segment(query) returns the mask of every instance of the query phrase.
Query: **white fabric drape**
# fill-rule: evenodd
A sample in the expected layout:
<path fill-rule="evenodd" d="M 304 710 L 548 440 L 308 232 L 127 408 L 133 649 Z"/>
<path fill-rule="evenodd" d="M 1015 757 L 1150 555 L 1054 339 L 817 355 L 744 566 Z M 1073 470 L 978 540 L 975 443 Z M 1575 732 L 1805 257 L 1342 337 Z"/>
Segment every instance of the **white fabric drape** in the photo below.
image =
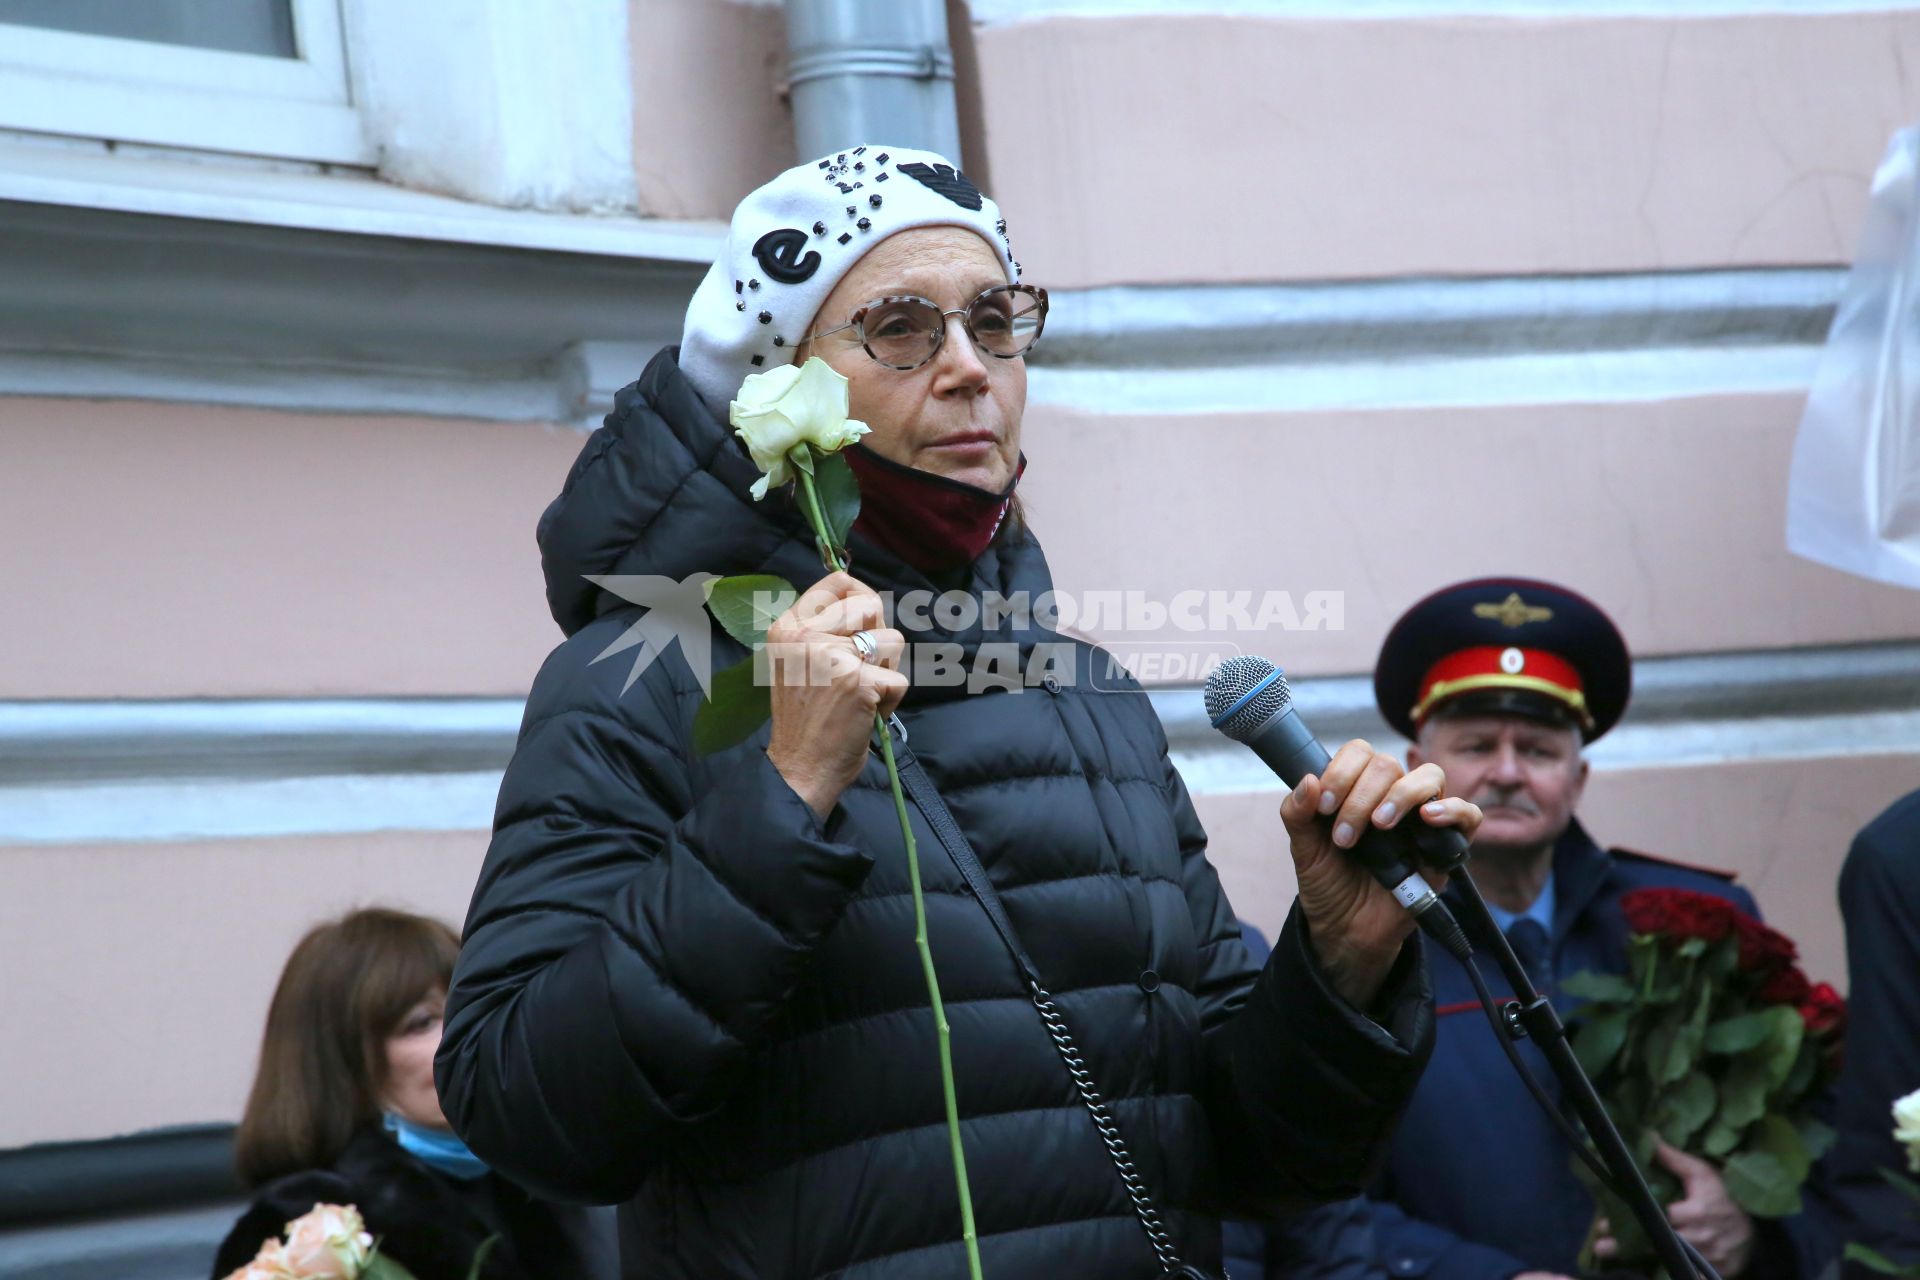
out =
<path fill-rule="evenodd" d="M 1821 357 L 1797 437 L 1789 477 L 1786 545 L 1795 554 L 1854 574 L 1920 590 L 1920 398 L 1915 397 L 1920 378 L 1920 126 L 1896 132 L 1875 176 L 1860 248 Z"/>

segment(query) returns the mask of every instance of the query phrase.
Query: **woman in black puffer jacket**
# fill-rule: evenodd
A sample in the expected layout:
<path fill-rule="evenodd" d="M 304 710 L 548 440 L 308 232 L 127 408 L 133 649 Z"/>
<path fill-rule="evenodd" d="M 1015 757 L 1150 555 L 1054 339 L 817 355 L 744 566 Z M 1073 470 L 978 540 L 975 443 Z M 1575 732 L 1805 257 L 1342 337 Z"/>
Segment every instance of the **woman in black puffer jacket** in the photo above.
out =
<path fill-rule="evenodd" d="M 742 202 L 724 255 L 693 298 L 682 346 L 660 353 L 588 443 L 539 529 L 552 611 L 567 636 L 536 677 L 467 927 L 437 1067 L 448 1118 L 479 1156 L 539 1192 L 622 1203 L 623 1272 L 634 1280 L 913 1280 L 966 1274 L 928 994 L 916 956 L 906 857 L 883 765 L 868 748 L 874 713 L 893 711 L 989 876 L 1110 1105 L 1170 1238 L 1157 1255 L 1001 939 L 917 806 L 912 812 L 946 1013 L 984 1273 L 993 1280 L 1153 1277 L 1168 1257 L 1217 1273 L 1222 1212 L 1257 1216 L 1360 1189 L 1430 1047 L 1432 1003 L 1402 911 L 1334 851 L 1312 779 L 1283 804 L 1302 896 L 1264 969 L 1252 965 L 1149 700 L 1093 647 L 972 600 L 1036 601 L 1052 588 L 1044 555 L 1012 506 L 1026 378 L 1020 351 L 1044 319 L 1044 294 L 1022 290 L 996 207 L 939 156 L 871 146 L 792 170 Z M 829 575 L 773 626 L 772 639 L 842 661 L 829 684 L 775 683 L 771 722 L 740 746 L 702 756 L 691 742 L 702 677 L 746 656 L 717 630 L 709 646 L 679 584 L 698 574 L 775 573 L 804 586 L 821 576 L 812 533 L 785 495 L 749 496 L 760 474 L 726 420 L 743 376 L 817 354 L 850 379 L 853 412 L 873 433 L 848 453 L 863 490 L 851 575 Z M 1349 744 L 1328 770 L 1324 788 L 1350 828 L 1391 800 L 1402 816 L 1441 792 L 1443 780 Z M 1478 811 L 1450 798 L 1432 820 L 1473 828 Z M 894 593 L 904 634 L 885 626 L 878 591 Z"/>

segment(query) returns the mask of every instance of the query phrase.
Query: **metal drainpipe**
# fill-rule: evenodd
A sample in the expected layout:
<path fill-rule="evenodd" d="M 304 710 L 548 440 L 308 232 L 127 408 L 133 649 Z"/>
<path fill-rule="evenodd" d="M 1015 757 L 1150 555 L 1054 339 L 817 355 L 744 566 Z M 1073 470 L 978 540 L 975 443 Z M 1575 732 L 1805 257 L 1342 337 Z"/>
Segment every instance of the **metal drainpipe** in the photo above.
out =
<path fill-rule="evenodd" d="M 953 60 L 948 41 L 944 0 L 786 0 L 789 47 L 789 82 L 797 151 L 802 161 L 867 142 L 934 150 L 961 165 Z"/>

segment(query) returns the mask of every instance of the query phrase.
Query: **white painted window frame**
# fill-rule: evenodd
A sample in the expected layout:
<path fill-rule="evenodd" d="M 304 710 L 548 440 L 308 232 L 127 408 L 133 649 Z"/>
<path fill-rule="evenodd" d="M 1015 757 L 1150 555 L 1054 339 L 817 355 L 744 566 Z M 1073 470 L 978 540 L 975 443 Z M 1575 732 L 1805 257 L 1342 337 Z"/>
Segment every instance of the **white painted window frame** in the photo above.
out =
<path fill-rule="evenodd" d="M 157 145 L 101 146 L 118 128 L 78 134 L 73 119 L 0 118 L 0 258 L 22 251 L 41 284 L 14 291 L 0 269 L 0 394 L 89 395 L 554 422 L 591 421 L 658 347 L 679 335 L 687 291 L 724 243 L 725 225 L 636 217 L 628 0 L 298 0 L 335 5 L 347 90 L 304 102 L 351 112 L 365 142 L 356 163 L 290 164 L 254 141 L 238 156 L 208 151 L 209 138 L 144 134 Z M 366 301 L 397 277 L 414 307 L 403 350 L 366 345 Z M 118 251 L 152 237 L 160 269 L 114 300 L 101 293 L 98 236 Z M 244 359 L 233 356 L 227 305 L 264 315 L 284 306 L 300 323 L 270 326 Z M 229 279 L 222 242 L 245 254 L 283 237 L 280 267 L 239 283 Z M 20 104 L 9 63 L 18 26 L 0 26 L 0 106 Z M 97 61 L 59 71 L 63 93 L 124 68 Z M 168 47 L 137 43 L 143 60 L 182 66 Z M 165 84 L 137 91 L 143 111 L 165 98 Z M 139 313 L 164 317 L 159 328 L 132 323 Z M 237 115 L 280 110 L 259 99 Z M 506 278 L 513 287 L 475 288 L 473 282 Z M 257 63 L 250 55 L 207 55 Z"/>
<path fill-rule="evenodd" d="M 351 93 L 340 0 L 291 0 L 297 58 L 290 59 L 0 23 L 0 128 L 275 158 L 360 166 L 372 165 L 378 156 Z"/>
<path fill-rule="evenodd" d="M 602 214 L 633 213 L 638 201 L 634 192 L 632 63 L 627 0 L 343 0 L 355 91 L 368 135 L 379 151 L 379 175 L 395 184 L 503 208 Z"/>
<path fill-rule="evenodd" d="M 294 0 L 297 61 L 0 24 L 0 129 L 369 168 L 393 185 L 493 207 L 566 213 L 631 214 L 637 209 L 633 167 L 633 106 L 627 0 Z"/>

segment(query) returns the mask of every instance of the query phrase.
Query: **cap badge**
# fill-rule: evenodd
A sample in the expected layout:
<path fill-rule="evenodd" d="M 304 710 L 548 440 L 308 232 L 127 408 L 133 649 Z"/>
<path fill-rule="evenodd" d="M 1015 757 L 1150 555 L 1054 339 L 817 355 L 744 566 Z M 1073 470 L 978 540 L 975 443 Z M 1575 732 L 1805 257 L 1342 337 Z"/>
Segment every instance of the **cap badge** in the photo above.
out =
<path fill-rule="evenodd" d="M 1517 628 L 1529 622 L 1542 622 L 1551 620 L 1553 612 L 1550 608 L 1527 605 L 1516 591 L 1499 604 L 1480 603 L 1473 606 L 1474 617 L 1496 620 L 1509 628 Z"/>
<path fill-rule="evenodd" d="M 753 245 L 752 254 L 765 272 L 776 281 L 791 284 L 802 283 L 815 274 L 822 262 L 821 254 L 808 249 L 808 239 L 805 232 L 794 228 L 780 228 L 766 233 Z M 757 290 L 760 283 L 755 279 L 751 286 Z"/>
<path fill-rule="evenodd" d="M 980 191 L 965 175 L 949 165 L 910 162 L 897 165 L 899 171 L 914 178 L 931 190 L 964 208 L 976 211 L 982 209 L 983 201 Z"/>
<path fill-rule="evenodd" d="M 1525 668 L 1525 658 L 1522 650 L 1516 647 L 1508 647 L 1500 654 L 1499 663 L 1501 670 L 1508 675 L 1519 675 Z"/>

